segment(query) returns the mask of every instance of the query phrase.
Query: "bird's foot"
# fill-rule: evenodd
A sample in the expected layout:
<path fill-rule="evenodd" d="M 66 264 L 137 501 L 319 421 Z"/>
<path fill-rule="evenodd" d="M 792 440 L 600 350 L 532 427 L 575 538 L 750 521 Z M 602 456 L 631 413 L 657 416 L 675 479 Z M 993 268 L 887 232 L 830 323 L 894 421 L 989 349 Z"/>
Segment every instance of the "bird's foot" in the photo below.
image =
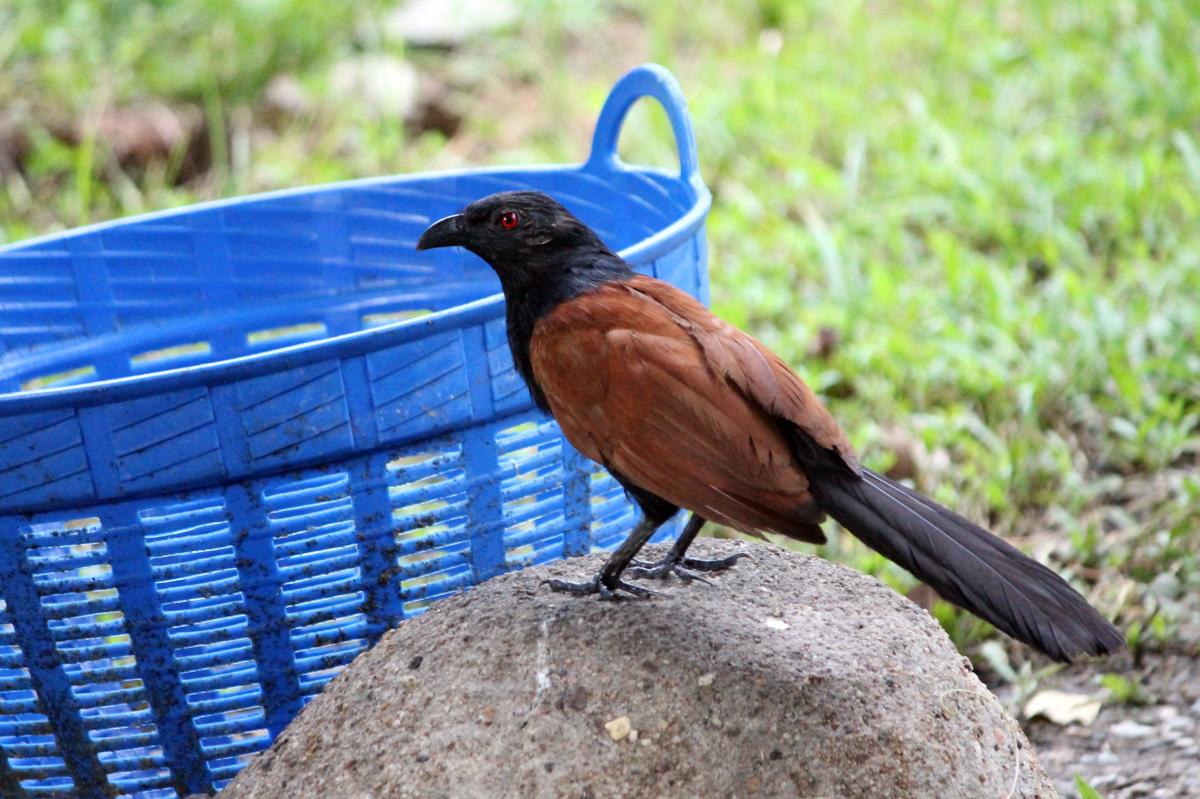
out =
<path fill-rule="evenodd" d="M 696 581 L 711 584 L 700 572 L 714 573 L 730 568 L 740 559 L 748 556 L 748 553 L 738 553 L 721 559 L 676 558 L 670 555 L 658 562 L 649 562 L 634 560 L 626 572 L 629 576 L 650 579 L 664 579 L 667 575 L 673 574 L 686 582 Z"/>
<path fill-rule="evenodd" d="M 582 582 L 576 582 L 557 579 L 549 579 L 541 581 L 555 592 L 568 593 L 581 596 L 596 594 L 601 600 L 615 601 L 621 598 L 621 591 L 638 599 L 648 599 L 654 596 L 662 596 L 661 593 L 618 579 L 605 582 L 599 574 L 591 580 Z"/>

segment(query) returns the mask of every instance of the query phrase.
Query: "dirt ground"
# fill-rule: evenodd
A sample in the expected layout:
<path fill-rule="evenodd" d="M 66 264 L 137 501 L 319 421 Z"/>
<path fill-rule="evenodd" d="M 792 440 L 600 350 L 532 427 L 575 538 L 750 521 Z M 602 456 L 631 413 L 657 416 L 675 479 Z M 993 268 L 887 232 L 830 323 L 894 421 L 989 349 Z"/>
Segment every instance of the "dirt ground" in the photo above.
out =
<path fill-rule="evenodd" d="M 1078 774 L 1106 799 L 1197 799 L 1200 795 L 1200 660 L 1185 654 L 1148 655 L 1141 665 L 1120 669 L 1127 678 L 1136 682 L 1150 704 L 1106 704 L 1093 724 L 1061 727 L 1039 718 L 1026 722 L 1023 726 L 1042 763 L 1064 797 L 1078 796 L 1073 778 Z M 1096 669 L 1103 666 L 1075 667 L 1048 680 L 1040 687 L 1087 694 L 1096 692 Z M 1107 670 L 1118 671 L 1118 667 L 1109 664 Z M 1000 689 L 1002 699 L 1010 692 Z"/>

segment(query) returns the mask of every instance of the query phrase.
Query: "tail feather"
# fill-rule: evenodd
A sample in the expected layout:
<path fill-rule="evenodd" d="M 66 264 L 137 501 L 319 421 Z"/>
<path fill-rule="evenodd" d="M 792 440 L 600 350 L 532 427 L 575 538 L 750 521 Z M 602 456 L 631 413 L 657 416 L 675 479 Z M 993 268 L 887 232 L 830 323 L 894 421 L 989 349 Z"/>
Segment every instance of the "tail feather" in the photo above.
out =
<path fill-rule="evenodd" d="M 862 475 L 825 473 L 812 486 L 826 511 L 863 542 L 908 570 L 948 600 L 976 614 L 1009 635 L 1036 648 L 1056 660 L 1066 662 L 1081 654 L 1098 655 L 1115 651 L 1123 645 L 1123 636 L 1055 572 L 1025 555 L 1004 540 L 929 499 L 868 469 Z"/>

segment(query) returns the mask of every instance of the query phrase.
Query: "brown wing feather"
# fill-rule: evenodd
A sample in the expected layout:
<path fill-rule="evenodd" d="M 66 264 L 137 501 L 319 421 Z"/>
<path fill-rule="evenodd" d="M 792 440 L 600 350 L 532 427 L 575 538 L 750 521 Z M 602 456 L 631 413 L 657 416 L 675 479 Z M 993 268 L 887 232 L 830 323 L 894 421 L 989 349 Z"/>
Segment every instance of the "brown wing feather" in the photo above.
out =
<path fill-rule="evenodd" d="M 861 475 L 861 468 L 848 439 L 816 395 L 782 359 L 753 337 L 717 317 L 693 297 L 665 282 L 638 275 L 627 285 L 665 308 L 680 326 L 687 330 L 702 348 L 709 363 L 772 415 L 791 422 L 823 448 L 834 451 L 851 471 Z"/>
<path fill-rule="evenodd" d="M 640 280 L 606 286 L 559 306 L 535 326 L 530 352 L 533 371 L 568 439 L 588 457 L 609 466 L 646 490 L 711 519 L 746 531 L 771 530 L 809 541 L 823 541 L 818 524 L 825 518 L 809 492 L 807 479 L 794 460 L 781 419 L 786 420 L 857 464 L 843 435 L 806 386 L 755 340 L 716 320 L 702 305 L 656 281 Z M 743 338 L 731 337 L 722 325 Z"/>

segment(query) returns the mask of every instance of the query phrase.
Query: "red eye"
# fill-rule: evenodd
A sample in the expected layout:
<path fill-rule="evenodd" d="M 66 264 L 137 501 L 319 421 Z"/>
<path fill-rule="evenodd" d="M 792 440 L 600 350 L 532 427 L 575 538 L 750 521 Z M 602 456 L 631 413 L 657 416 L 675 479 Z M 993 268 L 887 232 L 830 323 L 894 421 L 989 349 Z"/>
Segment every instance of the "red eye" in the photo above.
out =
<path fill-rule="evenodd" d="M 506 230 L 511 230 L 517 227 L 520 223 L 520 217 L 515 211 L 506 211 L 499 217 L 498 222 L 499 226 Z"/>

